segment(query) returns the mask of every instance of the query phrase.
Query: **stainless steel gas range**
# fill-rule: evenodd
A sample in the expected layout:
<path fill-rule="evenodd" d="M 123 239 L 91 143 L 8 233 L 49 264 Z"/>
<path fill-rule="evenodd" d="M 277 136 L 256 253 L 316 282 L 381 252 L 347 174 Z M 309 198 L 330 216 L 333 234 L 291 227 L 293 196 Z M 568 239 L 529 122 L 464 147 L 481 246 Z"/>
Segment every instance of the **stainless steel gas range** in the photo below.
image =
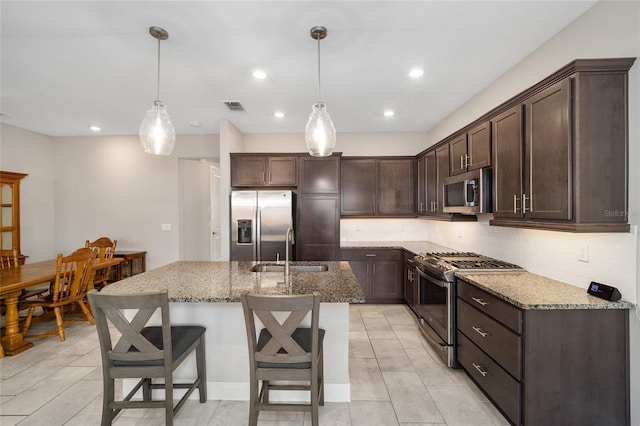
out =
<path fill-rule="evenodd" d="M 414 259 L 418 276 L 418 294 L 415 305 L 411 307 L 416 312 L 421 330 L 426 339 L 449 367 L 457 367 L 455 350 L 456 322 L 456 302 L 455 271 L 467 271 L 498 270 L 502 271 L 523 270 L 519 266 L 470 252 L 433 252 L 415 256 Z"/>

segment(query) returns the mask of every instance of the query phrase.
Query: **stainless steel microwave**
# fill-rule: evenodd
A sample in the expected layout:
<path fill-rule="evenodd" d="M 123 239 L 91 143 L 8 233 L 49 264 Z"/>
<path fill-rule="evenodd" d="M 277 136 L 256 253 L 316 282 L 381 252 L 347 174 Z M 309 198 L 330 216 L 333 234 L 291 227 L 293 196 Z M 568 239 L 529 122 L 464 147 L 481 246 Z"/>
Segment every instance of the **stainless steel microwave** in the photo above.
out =
<path fill-rule="evenodd" d="M 444 179 L 443 186 L 443 212 L 450 213 L 474 214 L 483 213 L 488 213 L 492 211 L 491 184 L 491 168 L 487 167 Z"/>

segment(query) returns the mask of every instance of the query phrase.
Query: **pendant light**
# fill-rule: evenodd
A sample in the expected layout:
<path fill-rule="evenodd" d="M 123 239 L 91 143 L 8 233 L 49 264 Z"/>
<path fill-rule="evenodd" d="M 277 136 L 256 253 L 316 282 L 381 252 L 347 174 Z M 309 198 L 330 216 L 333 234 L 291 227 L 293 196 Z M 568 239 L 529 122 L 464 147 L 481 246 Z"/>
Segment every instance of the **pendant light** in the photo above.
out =
<path fill-rule="evenodd" d="M 140 126 L 139 135 L 141 143 L 145 152 L 151 154 L 169 156 L 173 150 L 175 143 L 175 131 L 169 115 L 164 104 L 160 99 L 160 41 L 168 39 L 168 32 L 160 27 L 153 26 L 149 28 L 149 33 L 158 40 L 157 93 L 157 98 L 153 103 L 151 108 L 147 113 Z"/>
<path fill-rule="evenodd" d="M 333 152 L 336 141 L 336 134 L 334 125 L 327 111 L 321 96 L 320 57 L 320 40 L 326 38 L 327 34 L 327 29 L 322 26 L 313 26 L 310 31 L 311 37 L 317 41 L 318 63 L 318 100 L 312 107 L 312 112 L 306 125 L 305 134 L 306 145 L 311 156 L 320 157 L 330 156 Z"/>

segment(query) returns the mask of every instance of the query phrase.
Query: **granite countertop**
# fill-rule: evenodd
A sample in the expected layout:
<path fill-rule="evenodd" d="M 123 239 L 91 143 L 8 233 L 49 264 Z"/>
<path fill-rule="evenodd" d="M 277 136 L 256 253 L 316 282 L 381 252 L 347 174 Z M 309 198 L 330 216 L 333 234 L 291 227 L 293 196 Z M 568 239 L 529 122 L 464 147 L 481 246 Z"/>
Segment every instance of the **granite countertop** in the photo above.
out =
<path fill-rule="evenodd" d="M 403 249 L 418 254 L 430 252 L 447 252 L 458 251 L 427 241 L 343 241 L 341 243 L 341 248 L 388 248 Z"/>
<path fill-rule="evenodd" d="M 283 272 L 250 272 L 251 268 L 256 262 L 232 261 L 209 262 L 205 261 L 179 261 L 136 275 L 106 286 L 102 291 L 106 294 L 131 294 L 158 291 L 168 288 L 169 300 L 173 302 L 210 302 L 227 303 L 240 302 L 240 295 L 248 291 L 263 294 L 302 294 L 317 292 L 321 294 L 321 302 L 338 303 L 364 303 L 364 294 L 348 262 L 321 262 L 329 267 L 327 272 L 292 272 L 286 283 Z M 316 265 L 320 262 L 291 262 L 292 265 Z"/>
<path fill-rule="evenodd" d="M 566 283 L 528 272 L 457 272 L 456 276 L 522 309 L 531 310 L 580 309 L 629 309 L 634 305 L 623 300 L 611 302 L 589 295 L 586 290 Z"/>

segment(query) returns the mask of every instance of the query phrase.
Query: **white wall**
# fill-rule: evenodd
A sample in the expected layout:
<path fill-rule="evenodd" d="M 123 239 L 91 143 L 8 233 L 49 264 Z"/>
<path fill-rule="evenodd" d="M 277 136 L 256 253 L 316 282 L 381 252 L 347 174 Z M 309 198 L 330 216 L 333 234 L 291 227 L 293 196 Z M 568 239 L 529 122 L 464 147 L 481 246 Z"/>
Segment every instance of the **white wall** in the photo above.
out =
<path fill-rule="evenodd" d="M 406 155 L 413 156 L 426 148 L 427 138 L 427 133 L 410 132 L 396 133 L 341 133 L 338 130 L 335 151 L 342 152 L 344 156 L 377 156 L 392 155 L 399 156 Z M 305 143 L 304 132 L 299 133 L 281 134 L 243 134 L 242 152 L 295 152 L 302 153 L 307 152 Z"/>
<path fill-rule="evenodd" d="M 46 258 L 53 258 L 56 252 L 68 253 L 83 245 L 85 240 L 106 236 L 118 240 L 118 250 L 147 250 L 147 268 L 154 268 L 178 259 L 179 243 L 179 180 L 178 157 L 193 157 L 218 158 L 219 145 L 217 135 L 180 136 L 176 137 L 176 146 L 171 156 L 163 157 L 145 154 L 142 150 L 137 136 L 107 136 L 55 138 L 53 143 L 54 149 L 49 161 L 56 166 L 49 178 L 55 180 L 55 224 L 48 231 L 55 229 L 55 250 L 47 254 Z M 169 232 L 161 231 L 160 224 L 170 224 L 173 228 Z"/>
<path fill-rule="evenodd" d="M 53 161 L 54 145 L 51 137 L 31 132 L 7 125 L 0 124 L 0 170 L 24 173 L 30 174 L 22 180 L 20 185 L 21 207 L 21 252 L 28 256 L 27 262 L 34 262 L 53 258 L 55 251 L 55 214 L 54 173 L 56 168 Z"/>

